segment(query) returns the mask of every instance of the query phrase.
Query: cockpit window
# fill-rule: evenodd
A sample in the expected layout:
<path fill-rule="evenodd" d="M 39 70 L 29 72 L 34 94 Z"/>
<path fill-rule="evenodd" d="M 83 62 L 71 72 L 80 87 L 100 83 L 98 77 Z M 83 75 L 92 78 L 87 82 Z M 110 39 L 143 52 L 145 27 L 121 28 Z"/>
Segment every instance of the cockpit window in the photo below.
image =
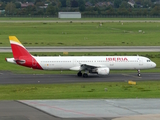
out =
<path fill-rule="evenodd" d="M 147 62 L 151 62 L 151 60 L 147 60 Z"/>

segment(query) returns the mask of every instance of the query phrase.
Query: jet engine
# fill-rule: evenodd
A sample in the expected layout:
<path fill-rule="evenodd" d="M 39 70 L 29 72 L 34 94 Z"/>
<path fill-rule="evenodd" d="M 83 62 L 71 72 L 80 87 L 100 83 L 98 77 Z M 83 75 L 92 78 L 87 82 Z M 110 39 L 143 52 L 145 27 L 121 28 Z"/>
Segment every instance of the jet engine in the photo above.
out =
<path fill-rule="evenodd" d="M 107 68 L 97 68 L 97 73 L 100 75 L 108 75 L 110 71 L 110 69 L 106 67 Z"/>

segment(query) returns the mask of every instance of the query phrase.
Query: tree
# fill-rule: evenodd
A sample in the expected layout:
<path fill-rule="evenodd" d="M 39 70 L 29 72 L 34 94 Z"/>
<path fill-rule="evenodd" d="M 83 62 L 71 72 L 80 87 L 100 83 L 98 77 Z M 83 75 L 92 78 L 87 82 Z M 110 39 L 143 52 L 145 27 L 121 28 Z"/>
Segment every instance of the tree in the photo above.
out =
<path fill-rule="evenodd" d="M 36 0 L 27 0 L 27 2 L 34 2 Z"/>
<path fill-rule="evenodd" d="M 66 7 L 66 0 L 60 0 L 61 4 L 62 7 Z"/>
<path fill-rule="evenodd" d="M 29 6 L 26 8 L 28 15 L 33 15 L 36 10 L 36 7 L 34 6 Z"/>
<path fill-rule="evenodd" d="M 148 11 L 145 9 L 146 10 L 142 10 L 142 15 L 147 16 L 148 15 Z"/>
<path fill-rule="evenodd" d="M 79 9 L 81 12 L 85 11 L 85 6 L 83 5 L 82 4 L 79 8 Z"/>
<path fill-rule="evenodd" d="M 80 0 L 78 1 L 79 9 L 81 12 L 85 11 L 85 4 L 84 0 Z"/>
<path fill-rule="evenodd" d="M 71 7 L 71 0 L 66 0 L 66 5 L 67 7 Z"/>
<path fill-rule="evenodd" d="M 152 5 L 152 4 L 151 0 L 144 0 L 143 3 L 143 7 L 146 8 L 153 6 Z"/>
<path fill-rule="evenodd" d="M 140 4 L 142 4 L 143 0 L 135 0 L 135 3 Z"/>
<path fill-rule="evenodd" d="M 8 2 L 5 8 L 6 13 L 10 15 L 13 14 L 11 15 L 15 14 L 16 10 L 16 7 L 14 3 L 10 2 L 9 4 Z"/>
<path fill-rule="evenodd" d="M 78 3 L 77 0 L 72 0 L 71 3 L 71 7 L 78 7 Z"/>
<path fill-rule="evenodd" d="M 3 2 L 7 3 L 13 1 L 11 0 L 0 0 Z"/>
<path fill-rule="evenodd" d="M 151 14 L 152 15 L 160 15 L 160 6 L 156 6 L 152 9 Z"/>
<path fill-rule="evenodd" d="M 61 3 L 60 0 L 48 0 L 51 2 L 49 3 L 53 5 L 51 6 L 61 7 Z"/>
<path fill-rule="evenodd" d="M 42 2 L 36 2 L 36 4 L 34 5 L 39 6 L 43 6 L 45 4 Z"/>
<path fill-rule="evenodd" d="M 84 0 L 78 0 L 78 5 L 81 6 L 85 6 L 85 4 Z"/>
<path fill-rule="evenodd" d="M 46 14 L 51 15 L 55 15 L 56 11 L 56 8 L 54 6 L 50 5 L 49 5 L 46 10 Z"/>
<path fill-rule="evenodd" d="M 16 14 L 21 15 L 27 15 L 28 14 L 26 8 L 22 8 L 24 9 L 18 10 L 18 13 Z"/>
<path fill-rule="evenodd" d="M 121 15 L 128 15 L 129 13 L 126 8 L 119 8 L 118 10 L 118 14 Z"/>
<path fill-rule="evenodd" d="M 115 13 L 114 9 L 110 6 L 108 7 L 107 8 L 107 15 L 115 15 Z"/>
<path fill-rule="evenodd" d="M 39 3 L 43 3 L 43 1 L 41 0 L 35 0 L 35 4 Z"/>
<path fill-rule="evenodd" d="M 4 10 L 6 6 L 7 5 L 3 2 L 0 2 L 1 6 L 0 5 L 0 10 Z"/>
<path fill-rule="evenodd" d="M 44 11 L 40 9 L 40 11 L 39 9 L 36 13 L 36 15 L 44 15 Z"/>
<path fill-rule="evenodd" d="M 125 1 L 123 1 L 120 5 L 119 7 L 124 8 L 130 8 L 130 5 Z"/>
<path fill-rule="evenodd" d="M 115 8 L 119 8 L 120 4 L 121 6 L 122 0 L 114 0 L 114 4 Z"/>
<path fill-rule="evenodd" d="M 95 4 L 99 1 L 95 0 L 91 0 L 89 1 L 93 4 Z"/>
<path fill-rule="evenodd" d="M 21 8 L 21 4 L 17 2 L 15 3 L 16 7 L 17 8 Z"/>

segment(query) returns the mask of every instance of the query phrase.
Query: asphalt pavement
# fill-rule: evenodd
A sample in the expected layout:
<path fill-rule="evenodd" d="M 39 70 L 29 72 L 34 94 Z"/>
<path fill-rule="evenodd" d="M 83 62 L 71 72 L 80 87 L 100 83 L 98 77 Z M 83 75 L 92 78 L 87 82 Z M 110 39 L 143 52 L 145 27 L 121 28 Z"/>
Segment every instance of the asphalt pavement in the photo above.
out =
<path fill-rule="evenodd" d="M 57 84 L 74 83 L 91 82 L 125 82 L 129 80 L 139 81 L 156 80 L 160 80 L 160 73 L 141 73 L 141 77 L 138 77 L 137 75 L 137 71 L 134 72 L 136 73 L 112 73 L 107 76 L 89 75 L 89 77 L 87 78 L 79 77 L 75 74 L 67 74 L 69 75 L 61 74 L 57 75 L 53 74 L 18 74 L 10 72 L 4 71 L 0 71 L 0 84 L 52 84 L 59 83 Z"/>
<path fill-rule="evenodd" d="M 151 23 L 151 22 L 155 23 L 156 22 L 160 22 L 160 20 L 139 20 L 138 18 L 135 20 L 106 20 L 108 19 L 104 20 L 106 19 L 102 20 L 97 20 L 93 19 L 92 21 L 92 18 L 87 20 L 81 19 L 68 19 L 70 20 L 64 19 L 60 19 L 54 20 L 56 19 L 50 20 L 44 20 L 46 19 L 42 20 L 35 20 L 31 18 L 30 20 L 12 20 L 12 18 L 8 19 L 10 20 L 0 20 L 1 23 L 67 23 L 65 22 L 71 23 L 69 22 L 75 23 L 73 22 L 78 23 L 87 23 L 96 22 L 100 23 L 104 22 L 103 23 L 107 22 L 111 23 L 109 22 L 116 22 L 116 23 L 118 22 L 127 23 L 125 22 L 130 23 L 137 22 L 142 23 L 147 22 Z"/>
<path fill-rule="evenodd" d="M 99 120 L 99 118 L 80 118 L 82 119 L 76 118 L 66 118 L 68 119 L 58 117 L 48 113 L 42 110 L 36 108 L 29 105 L 23 104 L 22 102 L 14 101 L 0 101 L 0 120 Z M 101 118 L 101 120 L 111 120 L 111 118 Z"/>
<path fill-rule="evenodd" d="M 26 47 L 26 49 L 30 52 L 160 52 L 160 46 L 74 46 L 76 47 L 70 46 L 66 46 L 68 47 L 64 46 L 59 47 L 54 46 L 50 47 L 46 46 L 44 47 Z M 0 52 L 12 52 L 11 47 L 0 47 Z"/>
<path fill-rule="evenodd" d="M 159 103 L 160 103 L 160 99 L 84 99 L 64 100 L 60 99 L 62 100 L 21 100 L 20 102 L 41 110 L 53 115 L 57 116 L 61 118 L 111 118 L 129 116 L 140 115 L 138 116 L 144 115 L 146 115 L 151 114 L 154 119 L 155 120 L 159 120 L 160 118 L 160 104 L 156 104 Z M 159 119 L 154 117 L 155 114 L 158 115 Z M 146 118 L 145 118 L 141 117 L 145 120 L 151 120 Z"/>

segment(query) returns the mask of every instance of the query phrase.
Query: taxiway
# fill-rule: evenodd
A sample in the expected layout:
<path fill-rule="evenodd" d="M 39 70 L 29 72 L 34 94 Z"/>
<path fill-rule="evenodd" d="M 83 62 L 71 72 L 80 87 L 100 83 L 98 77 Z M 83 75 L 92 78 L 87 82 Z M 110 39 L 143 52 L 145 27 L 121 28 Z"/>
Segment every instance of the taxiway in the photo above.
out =
<path fill-rule="evenodd" d="M 160 74 L 158 73 L 141 73 L 141 77 L 138 77 L 136 72 L 134 73 L 126 73 L 122 74 L 118 73 L 112 73 L 107 76 L 90 75 L 88 78 L 78 77 L 76 76 L 78 75 L 73 74 L 69 75 L 71 74 L 66 75 L 62 74 L 58 75 L 50 74 L 16 74 L 11 72 L 1 71 L 0 72 L 0 84 L 51 84 L 60 83 L 58 84 L 65 83 L 72 83 L 89 82 L 125 82 L 129 80 L 139 81 L 154 80 L 160 80 Z"/>
<path fill-rule="evenodd" d="M 160 46 L 75 46 L 77 47 L 70 46 L 66 46 L 68 47 L 64 46 L 60 47 L 55 46 L 49 47 L 45 46 L 47 47 L 26 47 L 26 49 L 30 52 L 160 52 Z M 11 47 L 0 47 L 0 52 L 12 52 Z"/>

